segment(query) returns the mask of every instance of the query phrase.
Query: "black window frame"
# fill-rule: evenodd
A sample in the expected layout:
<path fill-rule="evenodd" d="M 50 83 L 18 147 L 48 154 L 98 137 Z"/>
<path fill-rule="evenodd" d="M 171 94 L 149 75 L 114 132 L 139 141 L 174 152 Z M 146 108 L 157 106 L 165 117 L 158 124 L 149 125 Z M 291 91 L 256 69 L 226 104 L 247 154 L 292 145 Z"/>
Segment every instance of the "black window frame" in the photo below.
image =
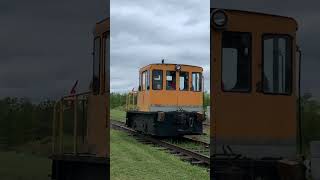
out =
<path fill-rule="evenodd" d="M 93 43 L 93 61 L 92 82 L 92 90 L 94 94 L 95 94 L 99 93 L 100 89 L 100 74 L 101 69 L 100 65 L 101 59 L 101 53 L 102 39 L 99 35 L 98 37 L 95 37 Z M 98 59 L 96 62 L 96 40 L 99 40 L 99 44 L 98 57 L 97 55 Z M 97 61 L 98 63 L 98 75 L 96 79 L 95 78 L 95 68 Z"/>
<path fill-rule="evenodd" d="M 148 69 L 149 70 L 145 70 L 147 71 L 146 74 L 146 90 L 149 91 L 150 89 L 150 70 Z"/>
<path fill-rule="evenodd" d="M 189 91 L 190 87 L 189 89 L 190 83 L 190 73 L 187 71 L 179 71 L 179 91 Z M 180 84 L 181 82 L 180 81 L 181 73 L 187 73 L 188 80 L 187 87 L 186 89 L 182 90 L 180 88 Z"/>
<path fill-rule="evenodd" d="M 202 92 L 203 90 L 203 73 L 201 72 L 191 72 L 191 91 L 196 92 Z M 194 77 L 193 79 L 193 74 L 199 74 L 200 81 L 199 79 L 199 81 L 200 85 L 199 83 L 200 86 L 199 91 L 196 91 L 193 86 L 193 81 Z"/>
<path fill-rule="evenodd" d="M 249 78 L 248 76 L 249 81 L 249 83 L 248 81 L 249 86 L 248 90 L 236 90 L 238 89 L 232 90 L 226 90 L 224 89 L 223 80 L 223 49 L 222 44 L 223 36 L 223 32 L 221 34 L 221 58 L 220 65 L 221 69 L 220 74 L 220 89 L 225 93 L 241 93 L 250 94 L 252 91 L 252 70 L 253 57 L 252 55 L 253 49 L 252 43 L 253 45 L 252 39 L 253 41 L 252 34 L 254 33 L 250 32 L 230 31 L 224 31 L 225 32 L 243 34 L 248 34 L 249 36 L 249 42 L 250 44 L 248 52 L 249 60 L 249 73 L 248 71 Z"/>
<path fill-rule="evenodd" d="M 154 69 L 154 71 L 153 69 L 151 74 L 153 75 L 151 75 L 152 79 L 152 90 L 156 90 L 154 91 L 160 90 L 158 91 L 163 90 L 163 70 L 158 69 Z M 154 82 L 154 72 L 157 71 L 161 72 L 161 88 L 159 89 L 155 89 Z"/>
<path fill-rule="evenodd" d="M 291 96 L 293 93 L 293 84 L 294 72 L 293 61 L 294 63 L 293 47 L 294 37 L 289 34 L 281 34 L 267 33 L 263 33 L 261 37 L 261 92 L 266 95 L 274 95 L 287 96 Z M 284 37 L 288 38 L 290 47 L 290 67 L 291 65 L 290 71 L 291 69 L 289 83 L 290 84 L 290 88 L 288 93 L 282 93 L 268 92 L 264 91 L 264 83 L 265 85 L 264 75 L 265 71 L 264 70 L 264 53 L 265 55 L 264 48 L 264 40 L 266 36 L 272 37 L 270 36 L 277 37 Z"/>
<path fill-rule="evenodd" d="M 103 50 L 104 52 L 103 59 L 104 57 L 104 71 L 105 83 L 104 81 L 105 87 L 105 92 L 111 91 L 110 90 L 110 59 L 110 33 L 108 32 L 107 34 L 107 32 L 103 34 L 103 40 L 102 40 L 104 44 Z M 109 49 L 106 48 L 109 47 Z M 107 55 L 108 53 L 108 57 Z"/>
<path fill-rule="evenodd" d="M 143 78 L 145 72 L 146 74 L 146 76 L 144 77 L 148 78 L 148 70 L 145 70 L 141 72 L 141 82 L 140 87 L 141 85 L 141 91 L 147 91 L 148 90 L 150 89 L 150 83 L 149 85 L 149 89 L 148 88 L 147 83 L 147 79 L 145 79 L 145 82 Z M 145 87 L 144 89 L 143 83 L 145 83 Z"/>
<path fill-rule="evenodd" d="M 166 77 L 165 86 L 165 90 L 170 91 L 176 91 L 177 89 L 177 71 L 171 70 L 167 70 L 165 71 L 166 73 L 165 72 L 166 76 L 164 77 Z M 167 76 L 167 72 L 174 72 L 175 74 L 175 88 L 173 89 L 168 89 L 168 83 Z"/>
<path fill-rule="evenodd" d="M 142 84 L 142 72 L 139 72 L 139 89 L 137 90 L 142 91 L 142 87 L 143 89 Z"/>

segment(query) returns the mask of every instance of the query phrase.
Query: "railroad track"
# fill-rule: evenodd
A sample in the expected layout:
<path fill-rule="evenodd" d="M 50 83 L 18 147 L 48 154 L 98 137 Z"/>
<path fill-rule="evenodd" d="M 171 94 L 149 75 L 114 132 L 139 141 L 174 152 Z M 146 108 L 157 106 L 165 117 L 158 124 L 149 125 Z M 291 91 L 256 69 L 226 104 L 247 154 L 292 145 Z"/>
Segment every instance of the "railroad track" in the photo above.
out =
<path fill-rule="evenodd" d="M 210 152 L 210 144 L 204 141 L 200 140 L 194 136 L 183 136 L 181 137 L 175 138 L 171 138 L 163 139 L 161 140 L 168 142 L 172 144 L 177 144 L 178 146 L 183 147 L 192 151 L 195 152 L 208 156 L 209 156 Z"/>
<path fill-rule="evenodd" d="M 183 160 L 190 162 L 191 164 L 205 167 L 209 169 L 210 165 L 210 158 L 209 156 L 204 154 L 193 148 L 190 149 L 185 147 L 182 147 L 177 144 L 169 142 L 169 140 L 165 139 L 160 139 L 153 137 L 141 134 L 130 128 L 126 127 L 124 123 L 117 121 L 111 121 L 111 128 L 119 130 L 124 131 L 130 134 L 134 137 L 140 142 L 146 144 L 150 144 L 154 145 L 158 147 L 157 149 L 164 150 L 171 154 L 175 155 L 179 157 Z M 209 151 L 209 144 L 204 142 L 189 138 L 184 138 L 183 136 L 182 140 L 199 144 Z"/>
<path fill-rule="evenodd" d="M 205 148 L 208 149 L 210 148 L 210 144 L 204 141 L 200 140 L 197 138 L 194 137 L 196 136 L 184 136 L 180 138 L 182 138 L 182 139 L 192 143 L 200 144 L 201 145 Z"/>

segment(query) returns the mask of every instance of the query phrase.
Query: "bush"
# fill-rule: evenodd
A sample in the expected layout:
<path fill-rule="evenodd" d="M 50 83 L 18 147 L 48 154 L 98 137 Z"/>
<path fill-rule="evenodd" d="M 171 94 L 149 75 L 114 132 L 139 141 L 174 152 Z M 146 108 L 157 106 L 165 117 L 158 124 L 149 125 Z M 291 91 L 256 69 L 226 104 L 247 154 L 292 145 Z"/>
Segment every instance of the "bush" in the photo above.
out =
<path fill-rule="evenodd" d="M 51 136 L 52 128 L 51 126 L 52 122 L 53 101 L 45 101 L 38 104 L 32 104 L 28 99 L 24 98 L 8 98 L 10 97 L 0 100 L 0 144 L 4 145 L 8 147 L 18 145 L 24 143 L 28 141 L 38 140 L 44 137 Z"/>

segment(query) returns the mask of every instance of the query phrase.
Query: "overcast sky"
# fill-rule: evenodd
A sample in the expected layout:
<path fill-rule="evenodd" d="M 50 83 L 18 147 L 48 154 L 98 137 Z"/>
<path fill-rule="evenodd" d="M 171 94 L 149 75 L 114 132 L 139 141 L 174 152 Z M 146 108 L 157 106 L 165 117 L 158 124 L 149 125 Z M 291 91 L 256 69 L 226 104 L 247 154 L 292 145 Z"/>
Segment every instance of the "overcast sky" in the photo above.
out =
<path fill-rule="evenodd" d="M 164 57 L 166 63 L 189 64 L 203 67 L 205 71 L 205 88 L 209 90 L 209 71 L 210 45 L 209 10 L 210 4 L 209 0 L 186 0 L 182 1 L 172 0 L 141 0 L 137 1 L 127 0 L 111 0 L 111 92 L 125 92 L 138 87 L 138 74 L 139 68 L 152 63 L 160 63 Z"/>
<path fill-rule="evenodd" d="M 320 1 L 303 0 L 305 1 L 297 0 L 252 0 L 243 0 L 239 1 L 233 0 L 211 0 L 211 7 L 217 8 L 238 9 L 240 10 L 255 11 L 274 14 L 285 16 L 293 17 L 297 20 L 299 25 L 298 36 L 298 43 L 303 51 L 302 72 L 302 87 L 304 91 L 312 92 L 319 100 L 320 97 L 320 53 L 319 49 L 320 35 L 320 23 L 319 21 L 320 13 L 319 9 L 320 5 Z"/>
<path fill-rule="evenodd" d="M 59 97 L 67 94 L 76 80 L 79 80 L 79 91 L 88 89 L 89 80 L 92 74 L 91 69 L 92 58 L 90 54 L 92 50 L 92 33 L 94 25 L 97 21 L 101 20 L 108 16 L 109 9 L 107 0 L 57 0 L 53 1 L 49 0 L 1 0 L 0 5 L 0 97 L 10 96 L 27 97 L 37 101 L 44 98 L 53 97 Z"/>
<path fill-rule="evenodd" d="M 47 0 L 0 0 L 0 97 L 11 96 L 28 97 L 35 100 L 51 97 L 58 97 L 67 94 L 75 81 L 79 80 L 79 91 L 87 90 L 92 72 L 92 59 L 91 55 L 92 47 L 92 32 L 95 22 L 105 18 L 110 10 L 111 14 L 111 91 L 123 92 L 138 86 L 138 69 L 146 64 L 161 62 L 162 57 L 169 63 L 181 63 L 201 66 L 205 68 L 206 90 L 209 86 L 208 78 L 209 66 L 209 10 L 210 4 L 209 0 L 187 0 L 183 1 L 169 0 L 141 0 L 137 1 L 123 0 L 111 0 L 111 11 L 108 6 L 108 0 L 57 0 L 53 1 Z M 237 9 L 250 10 L 295 17 L 300 25 L 298 35 L 299 43 L 304 53 L 303 62 L 303 88 L 320 98 L 319 66 L 320 68 L 318 44 L 320 37 L 320 26 L 318 18 L 320 14 L 318 10 L 320 3 L 308 1 L 248 0 L 235 1 L 229 0 L 216 0 L 210 6 Z"/>

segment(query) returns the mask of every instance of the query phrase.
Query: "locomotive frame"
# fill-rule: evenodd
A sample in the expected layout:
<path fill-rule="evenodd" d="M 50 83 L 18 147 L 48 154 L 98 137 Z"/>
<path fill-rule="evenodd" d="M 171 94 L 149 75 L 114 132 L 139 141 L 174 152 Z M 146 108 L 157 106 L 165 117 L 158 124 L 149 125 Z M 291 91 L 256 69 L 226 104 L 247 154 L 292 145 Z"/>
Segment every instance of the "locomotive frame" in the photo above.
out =
<path fill-rule="evenodd" d="M 139 72 L 140 76 L 140 82 L 139 91 L 132 93 L 137 95 L 137 102 L 136 106 L 133 110 L 127 109 L 126 125 L 140 132 L 154 136 L 167 137 L 171 137 L 195 134 L 202 134 L 202 123 L 204 119 L 203 106 L 203 86 L 202 68 L 195 66 L 175 64 L 152 64 L 141 68 Z M 172 88 L 168 83 L 173 83 Z M 132 106 L 127 103 L 127 107 L 132 107 Z"/>

